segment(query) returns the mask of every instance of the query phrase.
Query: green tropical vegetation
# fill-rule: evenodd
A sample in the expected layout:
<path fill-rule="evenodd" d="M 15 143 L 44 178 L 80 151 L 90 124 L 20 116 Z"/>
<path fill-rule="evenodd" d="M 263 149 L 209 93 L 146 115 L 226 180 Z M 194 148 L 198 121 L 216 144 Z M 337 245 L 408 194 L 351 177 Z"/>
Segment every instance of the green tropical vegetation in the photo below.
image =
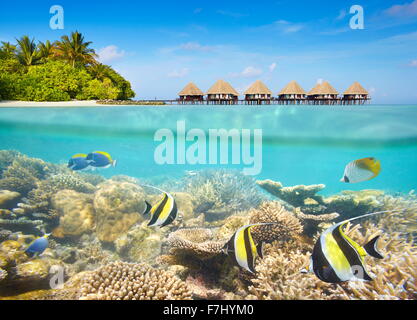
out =
<path fill-rule="evenodd" d="M 125 79 L 112 68 L 97 61 L 98 57 L 90 42 L 85 41 L 84 36 L 75 30 L 70 36 L 64 35 L 60 40 L 53 42 L 47 41 L 36 44 L 34 39 L 24 36 L 16 40 L 16 45 L 8 42 L 1 42 L 0 51 L 0 100 L 47 101 L 68 101 L 73 99 L 82 100 L 126 100 L 136 96 L 131 87 L 130 82 Z"/>

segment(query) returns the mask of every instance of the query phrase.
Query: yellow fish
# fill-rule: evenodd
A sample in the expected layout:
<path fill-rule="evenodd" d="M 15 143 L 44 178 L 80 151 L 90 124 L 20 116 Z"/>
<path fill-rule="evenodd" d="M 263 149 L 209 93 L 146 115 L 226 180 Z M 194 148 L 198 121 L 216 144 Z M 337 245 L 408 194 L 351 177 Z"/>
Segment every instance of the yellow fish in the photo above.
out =
<path fill-rule="evenodd" d="M 355 160 L 346 165 L 345 170 L 343 176 L 340 181 L 348 183 L 356 183 L 373 179 L 379 174 L 381 170 L 381 166 L 380 161 L 372 157 Z"/>

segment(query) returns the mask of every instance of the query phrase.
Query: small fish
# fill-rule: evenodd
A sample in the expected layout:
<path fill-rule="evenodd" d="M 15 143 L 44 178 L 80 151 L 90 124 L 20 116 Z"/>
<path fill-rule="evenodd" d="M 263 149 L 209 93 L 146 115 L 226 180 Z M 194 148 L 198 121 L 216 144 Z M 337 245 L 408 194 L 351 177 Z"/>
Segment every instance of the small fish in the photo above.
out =
<path fill-rule="evenodd" d="M 89 165 L 96 168 L 108 168 L 111 166 L 115 167 L 117 162 L 116 160 L 113 160 L 109 153 L 100 151 L 94 151 L 96 152 L 89 153 L 86 158 L 87 161 L 89 161 Z"/>
<path fill-rule="evenodd" d="M 26 247 L 25 253 L 30 257 L 38 256 L 39 255 L 43 253 L 48 246 L 49 243 L 48 238 L 51 234 L 46 234 L 43 236 L 38 238 L 31 242 L 27 248 Z"/>
<path fill-rule="evenodd" d="M 349 183 L 356 183 L 373 179 L 379 174 L 381 170 L 381 166 L 380 161 L 372 157 L 362 158 L 364 159 L 355 160 L 346 165 L 343 178 L 339 181 Z"/>
<path fill-rule="evenodd" d="M 364 256 L 369 255 L 378 259 L 383 259 L 382 255 L 377 248 L 377 242 L 380 236 L 379 235 L 373 238 L 362 247 L 346 235 L 343 231 L 344 226 L 350 221 L 366 217 L 393 211 L 381 211 L 360 216 L 343 221 L 325 230 L 318 239 L 314 247 L 310 261 L 310 266 L 301 272 L 314 272 L 317 277 L 324 282 L 333 283 L 356 280 L 373 280 L 367 272 L 364 263 Z"/>
<path fill-rule="evenodd" d="M 263 259 L 262 248 L 262 243 L 255 245 L 254 241 L 251 234 L 251 228 L 255 226 L 262 225 L 268 225 L 274 223 L 260 223 L 254 224 L 246 225 L 238 229 L 228 242 L 227 242 L 223 248 L 223 251 L 225 254 L 234 253 L 234 259 L 237 264 L 241 267 L 252 273 L 255 273 L 254 263 L 257 256 Z"/>
<path fill-rule="evenodd" d="M 90 164 L 90 161 L 86 160 L 87 156 L 86 154 L 77 154 L 73 156 L 72 156 L 68 163 L 68 168 L 69 168 L 75 171 L 84 170 L 88 169 Z"/>
<path fill-rule="evenodd" d="M 152 186 L 144 185 L 147 187 L 153 188 L 163 193 L 163 198 L 153 206 L 149 202 L 145 201 L 145 209 L 143 215 L 150 213 L 151 217 L 150 222 L 149 220 L 148 226 L 158 226 L 163 227 L 173 222 L 176 218 L 178 210 L 176 202 L 172 195 L 158 188 Z"/>

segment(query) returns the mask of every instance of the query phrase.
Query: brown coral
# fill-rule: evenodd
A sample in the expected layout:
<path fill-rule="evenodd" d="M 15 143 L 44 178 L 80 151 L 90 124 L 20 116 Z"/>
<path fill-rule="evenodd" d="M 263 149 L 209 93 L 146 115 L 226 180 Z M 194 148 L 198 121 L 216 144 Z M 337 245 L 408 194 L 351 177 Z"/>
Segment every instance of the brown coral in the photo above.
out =
<path fill-rule="evenodd" d="M 71 190 L 61 190 L 52 197 L 52 208 L 56 210 L 59 214 L 60 218 L 59 226 L 63 236 L 78 236 L 93 231 L 94 227 L 94 210 L 92 202 L 92 198 L 88 195 Z"/>
<path fill-rule="evenodd" d="M 315 201 L 319 204 L 323 204 L 323 197 L 315 194 L 325 188 L 324 184 L 311 185 L 307 186 L 303 185 L 299 185 L 291 187 L 285 187 L 279 182 L 274 181 L 270 180 L 259 180 L 255 182 L 263 189 L 282 200 L 290 204 L 295 207 L 299 207 L 306 204 L 306 200 L 311 199 Z"/>
<path fill-rule="evenodd" d="M 80 299 L 91 300 L 191 300 L 191 294 L 185 283 L 170 273 L 162 270 L 153 268 L 145 264 L 134 264 L 123 262 L 115 262 L 102 267 L 95 271 L 88 273 L 81 282 L 81 287 L 80 291 L 81 295 Z"/>
<path fill-rule="evenodd" d="M 293 238 L 303 232 L 303 228 L 299 220 L 292 213 L 287 211 L 279 202 L 276 201 L 264 202 L 258 208 L 249 210 L 249 224 L 264 223 L 275 223 L 270 225 L 255 226 L 252 231 L 253 238 L 258 242 L 272 242 L 275 240 L 288 240 Z"/>
<path fill-rule="evenodd" d="M 110 180 L 99 185 L 99 189 L 94 196 L 94 207 L 96 214 L 96 228 L 97 236 L 101 241 L 112 242 L 125 233 L 136 223 L 141 219 L 141 213 L 144 208 L 144 194 L 141 187 L 128 182 L 119 182 Z"/>
<path fill-rule="evenodd" d="M 177 255 L 186 254 L 190 254 L 197 257 L 201 259 L 205 259 L 210 258 L 220 253 L 226 241 L 212 241 L 213 235 L 211 229 L 199 228 L 190 228 L 188 229 L 180 229 L 170 234 L 167 240 L 168 245 L 171 247 L 170 253 Z"/>

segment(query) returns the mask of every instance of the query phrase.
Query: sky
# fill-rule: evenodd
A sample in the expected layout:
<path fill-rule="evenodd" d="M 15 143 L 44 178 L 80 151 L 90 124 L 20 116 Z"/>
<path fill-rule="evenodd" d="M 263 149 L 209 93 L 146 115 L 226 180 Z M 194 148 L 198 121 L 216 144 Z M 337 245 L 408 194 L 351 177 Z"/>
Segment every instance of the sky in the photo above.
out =
<path fill-rule="evenodd" d="M 296 80 L 307 92 L 319 81 L 327 80 L 341 93 L 355 81 L 359 81 L 371 94 L 373 103 L 390 104 L 417 104 L 417 0 L 296 1 L 292 0 L 260 1 L 211 0 L 175 1 L 77 1 L 73 0 L 37 1 L 3 1 L 0 10 L 0 41 L 16 42 L 16 38 L 27 35 L 39 41 L 56 40 L 62 36 L 76 30 L 84 34 L 87 41 L 93 41 L 92 46 L 100 56 L 100 61 L 111 66 L 130 81 L 138 99 L 172 99 L 191 80 L 205 93 L 216 80 L 221 79 L 228 81 L 242 94 L 254 81 L 259 79 L 265 82 L 275 95 L 291 80 Z M 50 29 L 50 7 L 58 4 L 64 9 L 64 30 L 54 30 Z M 364 29 L 352 29 L 349 22 L 356 17 L 356 12 L 350 13 L 352 5 L 359 5 L 363 9 Z"/>

